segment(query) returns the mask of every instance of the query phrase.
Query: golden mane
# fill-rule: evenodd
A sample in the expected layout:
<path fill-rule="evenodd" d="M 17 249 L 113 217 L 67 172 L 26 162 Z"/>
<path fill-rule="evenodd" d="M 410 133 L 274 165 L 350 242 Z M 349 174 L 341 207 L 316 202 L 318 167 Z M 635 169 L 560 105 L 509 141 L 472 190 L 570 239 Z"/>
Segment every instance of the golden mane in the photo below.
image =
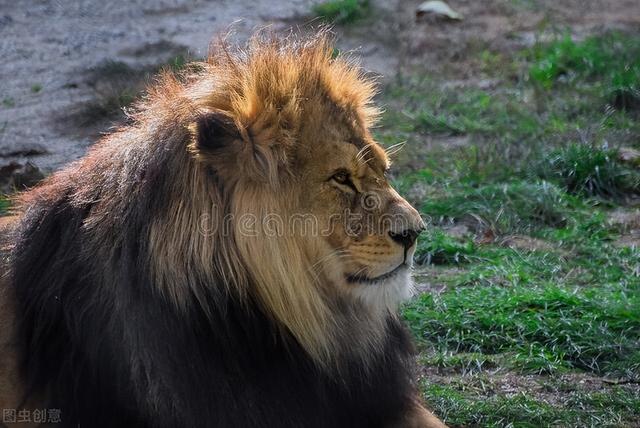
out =
<path fill-rule="evenodd" d="M 318 364 L 328 366 L 350 346 L 355 354 L 364 353 L 367 344 L 349 343 L 345 335 L 357 325 L 376 330 L 364 314 L 356 316 L 332 300 L 332 290 L 317 278 L 314 266 L 315 242 L 308 237 L 266 234 L 258 220 L 256 235 L 249 236 L 238 229 L 243 226 L 233 222 L 230 230 L 224 224 L 226 216 L 250 215 L 259 220 L 274 214 L 285 218 L 292 214 L 291 202 L 304 184 L 291 179 L 291 152 L 298 138 L 301 125 L 306 122 L 327 120 L 322 113 L 328 107 L 344 121 L 366 133 L 379 114 L 371 104 L 376 88 L 356 65 L 340 56 L 335 57 L 329 37 L 323 32 L 310 39 L 280 39 L 259 34 L 250 41 L 246 50 L 231 51 L 224 43 L 215 45 L 207 61 L 191 65 L 183 75 L 164 74 L 132 116 L 143 137 L 146 132 L 171 136 L 185 150 L 177 152 L 173 164 L 176 173 L 165 218 L 155 219 L 149 233 L 151 269 L 160 290 L 180 307 L 187 307 L 186 298 L 189 292 L 182 289 L 194 276 L 206 283 L 209 278 L 222 278 L 229 290 L 244 299 L 256 300 L 266 313 L 291 333 Z M 218 153 L 214 156 L 197 146 L 195 124 L 197 118 L 212 112 L 221 114 L 233 121 L 241 136 L 242 145 L 238 150 Z M 224 190 L 212 189 L 206 171 L 212 164 L 221 176 L 229 169 Z M 372 343 L 382 332 L 372 332 L 359 336 Z M 191 292 L 198 300 L 205 294 L 194 288 Z M 330 265 L 335 259 L 327 259 L 323 262 Z"/>

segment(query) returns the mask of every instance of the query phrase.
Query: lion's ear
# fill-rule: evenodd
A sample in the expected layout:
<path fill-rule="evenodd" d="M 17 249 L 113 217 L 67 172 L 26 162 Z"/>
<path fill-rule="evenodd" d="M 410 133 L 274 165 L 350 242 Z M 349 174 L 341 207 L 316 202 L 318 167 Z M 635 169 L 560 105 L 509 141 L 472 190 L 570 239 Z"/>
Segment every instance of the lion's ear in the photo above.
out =
<path fill-rule="evenodd" d="M 248 131 L 244 128 L 239 128 L 235 120 L 229 115 L 222 112 L 208 112 L 200 115 L 190 128 L 193 136 L 193 141 L 190 147 L 200 159 L 210 161 L 217 171 L 229 177 L 242 175 L 257 181 L 265 181 L 275 184 L 277 180 L 278 164 L 275 160 L 271 148 L 267 145 L 258 143 L 251 138 Z"/>
<path fill-rule="evenodd" d="M 220 112 L 209 112 L 200 115 L 193 125 L 192 131 L 194 135 L 194 145 L 196 149 L 206 151 L 220 149 L 224 148 L 237 140 L 243 139 L 233 119 L 229 116 Z"/>

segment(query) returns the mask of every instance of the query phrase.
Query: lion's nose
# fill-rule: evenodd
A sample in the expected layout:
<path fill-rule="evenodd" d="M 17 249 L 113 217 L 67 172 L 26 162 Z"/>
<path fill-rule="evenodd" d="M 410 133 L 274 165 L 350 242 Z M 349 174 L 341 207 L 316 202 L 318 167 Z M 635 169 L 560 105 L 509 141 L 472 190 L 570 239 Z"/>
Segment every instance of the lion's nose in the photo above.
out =
<path fill-rule="evenodd" d="M 413 229 L 406 229 L 401 232 L 389 232 L 389 234 L 393 241 L 394 241 L 401 245 L 406 249 L 410 248 L 416 241 L 416 240 L 419 235 L 424 229 L 421 228 L 417 230 Z"/>

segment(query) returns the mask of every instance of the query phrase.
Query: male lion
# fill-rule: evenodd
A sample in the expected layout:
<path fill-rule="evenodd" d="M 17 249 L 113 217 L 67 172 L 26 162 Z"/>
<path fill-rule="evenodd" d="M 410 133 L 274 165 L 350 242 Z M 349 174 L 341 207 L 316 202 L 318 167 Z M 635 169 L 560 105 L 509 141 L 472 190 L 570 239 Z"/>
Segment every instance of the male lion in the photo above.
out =
<path fill-rule="evenodd" d="M 409 270 L 417 236 L 424 226 L 419 214 L 390 187 L 386 175 L 390 162 L 368 132 L 378 112 L 371 104 L 374 88 L 357 67 L 340 58 L 332 59 L 332 48 L 324 33 L 301 41 L 256 35 L 245 51 L 233 52 L 220 45 L 209 58 L 178 77 L 165 73 L 132 115 L 129 124 L 103 139 L 84 157 L 18 198 L 18 223 L 9 234 L 7 301 L 15 302 L 16 344 L 23 394 L 16 403 L 42 396 L 42 407 L 59 409 L 63 427 L 442 427 L 442 423 L 423 408 L 412 379 L 412 341 L 395 313 L 397 301 L 407 296 L 410 285 Z"/>

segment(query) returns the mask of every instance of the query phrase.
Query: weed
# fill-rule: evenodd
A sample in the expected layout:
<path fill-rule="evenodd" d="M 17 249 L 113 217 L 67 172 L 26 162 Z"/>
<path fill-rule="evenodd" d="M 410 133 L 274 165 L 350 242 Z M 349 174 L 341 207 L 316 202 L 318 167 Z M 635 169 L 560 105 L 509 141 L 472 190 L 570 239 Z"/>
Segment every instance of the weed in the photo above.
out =
<path fill-rule="evenodd" d="M 187 65 L 188 59 L 186 55 L 180 54 L 157 65 L 135 68 L 122 61 L 107 60 L 97 65 L 89 71 L 88 83 L 94 93 L 94 99 L 83 106 L 81 110 L 73 114 L 73 119 L 77 120 L 80 126 L 91 125 L 105 120 L 116 118 L 140 96 L 150 78 L 162 68 L 168 68 L 174 71 L 179 71 Z"/>
<path fill-rule="evenodd" d="M 0 197 L 0 216 L 6 214 L 6 213 L 9 208 L 9 201 L 3 197 L 1 195 Z"/>
<path fill-rule="evenodd" d="M 33 84 L 30 89 L 32 93 L 39 93 L 42 89 L 42 85 L 40 84 Z"/>
<path fill-rule="evenodd" d="M 370 5 L 368 0 L 331 0 L 315 5 L 313 8 L 314 13 L 318 16 L 327 21 L 340 24 L 345 24 L 352 23 L 367 16 L 369 13 L 369 9 Z"/>
<path fill-rule="evenodd" d="M 550 89 L 555 83 L 575 83 L 581 81 L 597 82 L 601 93 L 618 108 L 630 108 L 640 106 L 640 37 L 626 36 L 620 33 L 613 32 L 604 35 L 590 37 L 581 42 L 576 42 L 568 34 L 548 44 L 536 46 L 533 51 L 534 62 L 529 69 L 529 77 L 546 89 Z"/>
<path fill-rule="evenodd" d="M 575 208 L 581 206 L 580 202 L 549 182 L 520 182 L 486 185 L 478 188 L 464 187 L 450 192 L 448 196 L 428 200 L 421 206 L 421 211 L 435 219 L 438 223 L 461 222 L 469 223 L 477 229 L 490 229 L 498 233 L 530 232 L 545 226 L 562 227 L 568 224 Z"/>
<path fill-rule="evenodd" d="M 473 241 L 469 240 L 463 243 L 457 241 L 440 229 L 436 228 L 429 228 L 427 232 L 421 237 L 416 254 L 416 262 L 423 264 L 455 264 L 467 262 L 470 256 L 474 254 L 476 251 Z"/>
<path fill-rule="evenodd" d="M 619 198 L 631 194 L 636 194 L 640 192 L 640 173 L 619 162 L 616 150 L 612 150 L 587 144 L 571 144 L 566 147 L 549 153 L 537 166 L 537 175 L 544 179 L 555 181 L 570 192 L 581 194 L 585 196 L 596 196 L 606 198 L 615 197 Z"/>
<path fill-rule="evenodd" d="M 5 97 L 2 101 L 3 106 L 7 108 L 10 108 L 15 106 L 15 101 L 13 98 L 9 97 Z"/>

